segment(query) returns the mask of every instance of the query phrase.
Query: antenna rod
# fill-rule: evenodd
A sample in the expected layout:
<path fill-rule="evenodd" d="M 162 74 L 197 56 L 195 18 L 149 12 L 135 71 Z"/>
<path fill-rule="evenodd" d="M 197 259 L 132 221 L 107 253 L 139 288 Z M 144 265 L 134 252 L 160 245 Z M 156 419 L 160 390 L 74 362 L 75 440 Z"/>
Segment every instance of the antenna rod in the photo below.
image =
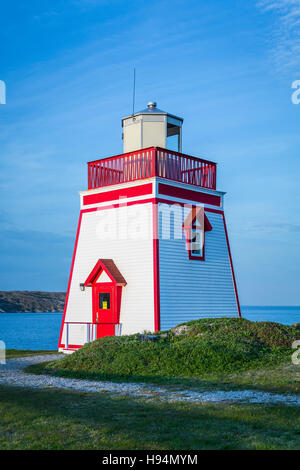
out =
<path fill-rule="evenodd" d="M 135 91 L 136 75 L 136 71 L 134 67 L 133 82 L 133 110 L 132 115 L 134 115 L 135 101 Z"/>

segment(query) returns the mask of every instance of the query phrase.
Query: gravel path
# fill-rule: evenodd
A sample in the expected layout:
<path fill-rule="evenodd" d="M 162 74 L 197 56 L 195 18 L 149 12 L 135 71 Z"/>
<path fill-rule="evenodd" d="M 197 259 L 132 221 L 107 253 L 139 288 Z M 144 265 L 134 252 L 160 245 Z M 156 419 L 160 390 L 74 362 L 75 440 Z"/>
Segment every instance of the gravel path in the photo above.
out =
<path fill-rule="evenodd" d="M 152 399 L 169 402 L 177 402 L 181 401 L 198 403 L 209 402 L 217 403 L 226 402 L 244 403 L 267 404 L 280 404 L 300 406 L 300 396 L 292 394 L 277 394 L 265 392 L 249 390 L 197 392 L 188 390 L 181 390 L 171 391 L 163 387 L 141 383 L 117 383 L 106 381 L 95 381 L 57 377 L 46 375 L 37 375 L 24 373 L 23 369 L 29 365 L 59 359 L 63 356 L 60 355 L 41 355 L 7 360 L 6 365 L 0 365 L 0 384 L 41 389 L 49 387 L 62 389 L 97 393 L 106 392 L 130 396 L 131 397 Z"/>

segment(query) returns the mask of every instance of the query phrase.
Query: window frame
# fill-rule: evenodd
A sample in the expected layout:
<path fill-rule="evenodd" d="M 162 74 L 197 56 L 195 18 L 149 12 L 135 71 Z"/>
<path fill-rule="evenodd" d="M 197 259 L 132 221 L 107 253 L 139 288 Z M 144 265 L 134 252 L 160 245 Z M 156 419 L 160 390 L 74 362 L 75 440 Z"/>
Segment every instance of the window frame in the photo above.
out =
<path fill-rule="evenodd" d="M 205 233 L 211 231 L 213 228 L 205 212 L 205 207 L 201 205 L 202 206 L 191 206 L 190 212 L 184 221 L 182 227 L 185 232 L 186 244 L 186 249 L 188 252 L 188 258 L 191 260 L 205 261 L 205 251 L 206 237 Z M 203 235 L 203 240 L 202 255 L 197 255 L 192 253 L 192 249 L 191 238 L 192 236 L 191 231 L 194 230 L 201 230 Z M 203 218 L 199 219 L 199 213 L 203 210 Z"/>
<path fill-rule="evenodd" d="M 194 260 L 205 261 L 205 230 L 198 226 L 194 224 L 193 223 L 190 227 L 186 228 L 185 227 L 187 246 L 188 256 L 190 260 Z M 193 254 L 192 251 L 192 245 L 191 238 L 193 229 L 194 230 L 198 230 L 199 232 L 202 231 L 203 241 L 202 253 L 201 255 Z"/>
<path fill-rule="evenodd" d="M 98 294 L 98 298 L 99 310 L 109 310 L 111 309 L 111 292 L 99 292 Z M 106 302 L 107 304 L 107 308 L 105 309 L 103 307 L 103 303 Z M 101 296 L 103 296 L 102 303 L 102 308 L 101 305 L 101 299 L 100 301 Z M 104 300 L 105 296 L 107 296 L 108 300 Z"/>

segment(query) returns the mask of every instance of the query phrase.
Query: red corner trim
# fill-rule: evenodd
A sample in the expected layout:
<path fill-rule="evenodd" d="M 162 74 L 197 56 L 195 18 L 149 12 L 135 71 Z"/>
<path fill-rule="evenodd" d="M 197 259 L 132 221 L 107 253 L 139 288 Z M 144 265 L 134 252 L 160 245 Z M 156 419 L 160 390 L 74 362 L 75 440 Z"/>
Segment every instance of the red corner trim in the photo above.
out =
<path fill-rule="evenodd" d="M 68 303 L 70 287 L 72 278 L 75 260 L 76 255 L 79 236 L 81 226 L 82 216 L 82 212 L 80 212 L 78 226 L 76 236 L 75 243 L 72 260 L 70 274 L 69 278 L 67 291 L 65 303 L 63 316 L 60 334 L 59 339 L 58 347 L 62 347 L 61 342 L 63 331 L 64 326 L 67 307 Z"/>
<path fill-rule="evenodd" d="M 155 198 L 153 201 L 153 262 L 154 284 L 154 318 L 155 330 L 156 332 L 160 330 L 160 293 L 159 270 L 159 238 L 158 219 L 157 202 Z"/>
<path fill-rule="evenodd" d="M 231 267 L 232 274 L 234 285 L 234 287 L 236 299 L 238 310 L 239 316 L 241 319 L 241 312 L 239 299 L 237 287 L 236 279 L 235 277 L 233 265 L 231 253 L 229 240 L 226 223 L 224 213 L 222 213 L 226 238 L 229 255 Z"/>

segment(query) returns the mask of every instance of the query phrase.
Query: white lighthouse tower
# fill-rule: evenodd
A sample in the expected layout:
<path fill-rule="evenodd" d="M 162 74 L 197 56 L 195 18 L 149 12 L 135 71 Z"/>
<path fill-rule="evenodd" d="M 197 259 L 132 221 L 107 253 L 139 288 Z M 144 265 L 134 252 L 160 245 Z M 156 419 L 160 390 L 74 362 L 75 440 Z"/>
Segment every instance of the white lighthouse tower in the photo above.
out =
<path fill-rule="evenodd" d="M 240 316 L 238 295 L 225 220 L 223 201 L 225 193 L 216 190 L 216 163 L 182 153 L 182 129 L 183 119 L 158 109 L 155 102 L 150 102 L 147 108 L 122 120 L 124 151 L 122 155 L 97 160 L 88 163 L 88 189 L 80 192 L 80 213 L 58 349 L 67 353 L 77 350 L 86 343 L 104 336 L 133 334 L 139 332 L 164 330 L 186 321 L 207 317 Z"/>

